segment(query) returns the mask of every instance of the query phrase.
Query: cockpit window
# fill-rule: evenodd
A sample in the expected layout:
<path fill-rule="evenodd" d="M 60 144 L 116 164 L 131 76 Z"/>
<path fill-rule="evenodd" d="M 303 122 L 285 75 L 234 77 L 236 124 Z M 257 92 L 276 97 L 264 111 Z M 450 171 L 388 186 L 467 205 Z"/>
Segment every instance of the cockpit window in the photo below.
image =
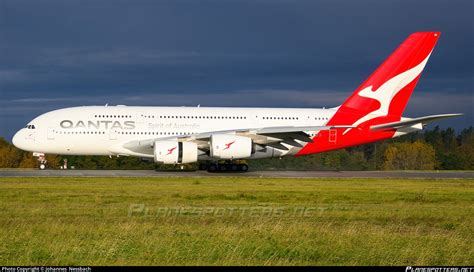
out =
<path fill-rule="evenodd" d="M 33 125 L 26 125 L 25 128 L 30 129 L 35 129 L 35 126 Z"/>

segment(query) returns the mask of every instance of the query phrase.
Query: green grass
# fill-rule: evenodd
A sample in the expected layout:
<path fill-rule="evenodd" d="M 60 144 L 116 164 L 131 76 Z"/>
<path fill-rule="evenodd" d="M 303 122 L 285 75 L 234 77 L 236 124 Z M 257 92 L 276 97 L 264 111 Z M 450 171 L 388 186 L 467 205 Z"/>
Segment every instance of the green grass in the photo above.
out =
<path fill-rule="evenodd" d="M 470 265 L 474 264 L 473 221 L 474 180 L 374 179 L 283 179 L 214 177 L 210 178 L 0 178 L 0 265 L 261 265 Z M 173 209 L 183 207 L 182 214 L 163 215 L 166 208 Z"/>

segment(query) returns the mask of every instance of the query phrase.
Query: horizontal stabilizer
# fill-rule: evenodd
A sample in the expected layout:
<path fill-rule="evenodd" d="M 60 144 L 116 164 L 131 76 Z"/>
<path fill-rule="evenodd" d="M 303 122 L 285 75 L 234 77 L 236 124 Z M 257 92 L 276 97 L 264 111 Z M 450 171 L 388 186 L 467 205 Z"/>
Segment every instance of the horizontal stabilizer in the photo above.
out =
<path fill-rule="evenodd" d="M 421 123 L 424 124 L 437 120 L 442 119 L 460 116 L 464 115 L 461 113 L 454 113 L 452 114 L 446 114 L 434 115 L 416 118 L 408 118 L 404 120 L 401 121 L 382 124 L 376 125 L 369 127 L 373 130 L 395 129 L 412 126 L 413 125 Z"/>

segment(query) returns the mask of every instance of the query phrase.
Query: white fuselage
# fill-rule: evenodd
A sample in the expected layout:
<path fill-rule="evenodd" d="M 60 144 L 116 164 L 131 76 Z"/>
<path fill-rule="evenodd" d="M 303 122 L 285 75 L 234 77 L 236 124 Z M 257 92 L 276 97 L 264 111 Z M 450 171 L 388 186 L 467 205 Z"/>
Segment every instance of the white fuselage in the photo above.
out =
<path fill-rule="evenodd" d="M 61 109 L 49 112 L 39 116 L 33 120 L 16 134 L 13 139 L 14 144 L 24 150 L 41 153 L 71 155 L 117 155 L 115 147 L 127 142 L 155 138 L 164 138 L 210 132 L 270 127 L 301 126 L 321 126 L 325 125 L 337 109 L 269 108 L 235 108 L 213 107 L 148 107 L 114 106 L 85 106 Z M 307 132 L 311 136 L 316 132 Z M 285 152 L 285 154 L 294 154 L 294 152 Z"/>

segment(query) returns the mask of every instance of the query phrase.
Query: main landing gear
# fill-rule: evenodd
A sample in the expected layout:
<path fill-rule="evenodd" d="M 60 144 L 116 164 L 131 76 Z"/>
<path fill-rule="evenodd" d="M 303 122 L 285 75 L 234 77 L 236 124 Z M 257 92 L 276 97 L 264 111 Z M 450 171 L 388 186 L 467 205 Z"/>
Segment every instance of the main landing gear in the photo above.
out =
<path fill-rule="evenodd" d="M 206 170 L 209 172 L 247 172 L 249 168 L 245 161 L 220 161 L 218 162 L 211 162 L 199 164 L 199 170 Z"/>

